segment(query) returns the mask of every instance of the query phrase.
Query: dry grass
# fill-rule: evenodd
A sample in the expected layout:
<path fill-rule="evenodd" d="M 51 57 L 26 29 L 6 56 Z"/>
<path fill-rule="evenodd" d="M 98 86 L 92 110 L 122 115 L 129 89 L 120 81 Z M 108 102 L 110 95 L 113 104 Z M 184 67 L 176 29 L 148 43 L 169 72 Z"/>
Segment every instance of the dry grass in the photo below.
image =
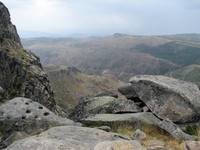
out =
<path fill-rule="evenodd" d="M 152 140 L 159 140 L 163 142 L 164 142 L 165 147 L 169 148 L 173 148 L 175 150 L 183 150 L 183 142 L 179 140 L 175 139 L 167 133 L 157 128 L 145 128 L 142 130 L 146 133 L 147 137 L 146 139 L 142 141 L 142 144 L 145 146 L 149 146 L 149 141 Z"/>
<path fill-rule="evenodd" d="M 145 132 L 147 136 L 144 140 L 141 141 L 142 145 L 147 146 L 145 147 L 151 146 L 152 142 L 152 140 L 158 140 L 164 143 L 164 146 L 167 148 L 173 148 L 173 150 L 183 150 L 184 144 L 183 146 L 183 142 L 175 139 L 167 133 L 166 132 L 155 127 L 144 126 L 141 130 Z M 134 127 L 133 127 L 129 125 L 128 126 L 124 125 L 122 126 L 120 126 L 114 130 L 112 131 L 126 136 L 131 137 L 135 131 Z M 200 129 L 199 132 L 200 134 Z"/>
<path fill-rule="evenodd" d="M 118 128 L 115 132 L 119 133 L 120 134 L 125 135 L 129 137 L 131 137 L 133 134 L 135 130 L 136 129 L 132 129 L 134 128 L 130 126 L 129 127 L 123 128 Z"/>
<path fill-rule="evenodd" d="M 18 49 L 6 49 L 8 55 L 12 58 L 14 58 L 18 60 L 24 64 L 26 65 L 30 65 L 29 64 L 31 60 L 30 55 L 29 57 L 29 53 L 26 52 L 26 50 L 20 48 Z"/>

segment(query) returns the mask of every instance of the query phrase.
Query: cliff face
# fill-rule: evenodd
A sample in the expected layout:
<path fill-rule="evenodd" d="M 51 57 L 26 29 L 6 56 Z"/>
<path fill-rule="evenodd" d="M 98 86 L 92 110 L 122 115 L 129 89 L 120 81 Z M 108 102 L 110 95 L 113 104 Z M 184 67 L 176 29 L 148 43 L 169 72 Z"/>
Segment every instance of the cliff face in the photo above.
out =
<path fill-rule="evenodd" d="M 20 96 L 29 98 L 42 104 L 54 111 L 56 106 L 54 99 L 53 92 L 50 86 L 47 76 L 44 72 L 40 62 L 39 58 L 33 54 L 23 49 L 20 39 L 15 26 L 11 23 L 10 16 L 8 9 L 4 5 L 4 4 L 0 2 L 0 87 L 2 87 L 4 92 L 0 98 L 0 102 L 16 97 Z"/>
<path fill-rule="evenodd" d="M 11 23 L 10 15 L 8 10 L 1 1 L 0 4 L 0 41 L 1 47 L 4 46 L 2 47 L 8 46 L 12 46 L 17 47 L 15 46 L 22 47 L 22 45 L 19 37 L 17 33 L 16 27 Z"/>

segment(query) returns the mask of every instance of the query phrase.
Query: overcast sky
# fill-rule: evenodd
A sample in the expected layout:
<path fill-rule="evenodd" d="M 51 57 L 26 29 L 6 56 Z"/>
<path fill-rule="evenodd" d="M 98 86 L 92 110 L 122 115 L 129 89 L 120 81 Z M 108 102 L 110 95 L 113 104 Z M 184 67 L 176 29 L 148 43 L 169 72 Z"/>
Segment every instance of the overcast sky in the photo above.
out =
<path fill-rule="evenodd" d="M 153 34 L 164 34 L 187 33 L 200 33 L 200 0 L 1 0 L 9 8 L 13 23 L 16 25 L 21 36 L 43 36 L 47 35 L 66 36 L 75 34 L 98 35 L 106 35 L 116 33 L 139 34 L 144 34 L 148 35 Z"/>

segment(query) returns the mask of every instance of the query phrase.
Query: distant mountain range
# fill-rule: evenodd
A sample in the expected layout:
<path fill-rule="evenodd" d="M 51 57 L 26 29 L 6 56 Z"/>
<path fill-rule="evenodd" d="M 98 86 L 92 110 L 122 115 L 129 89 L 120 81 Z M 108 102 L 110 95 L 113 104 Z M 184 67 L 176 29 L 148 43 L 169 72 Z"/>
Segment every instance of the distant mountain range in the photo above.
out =
<path fill-rule="evenodd" d="M 200 34 L 186 34 L 174 35 L 152 36 L 135 36 L 117 33 L 111 36 L 101 37 L 71 38 L 45 38 L 23 39 L 23 43 L 24 47 L 30 50 L 39 55 L 43 64 L 52 64 L 59 65 L 74 66 L 78 68 L 84 72 L 91 74 L 101 74 L 105 72 L 109 72 L 123 80 L 127 80 L 132 76 L 138 74 L 151 74 L 155 75 L 160 74 L 164 74 L 168 73 L 185 66 L 195 64 L 200 64 Z"/>

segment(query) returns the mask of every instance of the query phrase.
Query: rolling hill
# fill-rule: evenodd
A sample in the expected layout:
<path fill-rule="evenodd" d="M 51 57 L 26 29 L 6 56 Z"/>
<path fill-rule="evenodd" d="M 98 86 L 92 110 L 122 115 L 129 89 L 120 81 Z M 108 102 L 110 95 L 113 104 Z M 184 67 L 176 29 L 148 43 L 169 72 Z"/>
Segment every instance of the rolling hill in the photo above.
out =
<path fill-rule="evenodd" d="M 200 65 L 190 65 L 185 67 L 184 67 L 174 71 L 167 74 L 168 76 L 176 78 L 187 81 L 194 82 L 198 84 L 200 83 Z"/>
<path fill-rule="evenodd" d="M 55 99 L 58 105 L 62 107 L 66 113 L 68 113 L 75 107 L 82 97 L 93 96 L 97 95 L 103 92 L 112 92 L 117 93 L 117 90 L 119 86 L 123 85 L 123 82 L 122 82 L 107 74 L 107 75 L 100 76 L 94 75 L 88 75 L 83 73 L 74 67 L 57 66 L 53 65 L 50 65 L 45 67 L 45 69 L 48 75 L 53 89 L 55 93 Z"/>
<path fill-rule="evenodd" d="M 104 37 L 96 37 L 74 38 L 48 38 L 24 39 L 23 44 L 26 48 L 34 52 L 39 55 L 43 64 L 50 64 L 61 65 L 74 66 L 78 68 L 85 73 L 92 74 L 101 74 L 108 71 L 109 72 L 123 80 L 128 80 L 132 76 L 138 74 L 153 74 L 151 75 L 166 74 L 167 72 L 171 72 L 182 67 L 193 64 L 200 64 L 200 60 L 198 56 L 200 56 L 199 35 L 197 34 L 170 35 L 164 36 L 136 36 L 121 34 L 113 34 L 115 35 Z"/>

